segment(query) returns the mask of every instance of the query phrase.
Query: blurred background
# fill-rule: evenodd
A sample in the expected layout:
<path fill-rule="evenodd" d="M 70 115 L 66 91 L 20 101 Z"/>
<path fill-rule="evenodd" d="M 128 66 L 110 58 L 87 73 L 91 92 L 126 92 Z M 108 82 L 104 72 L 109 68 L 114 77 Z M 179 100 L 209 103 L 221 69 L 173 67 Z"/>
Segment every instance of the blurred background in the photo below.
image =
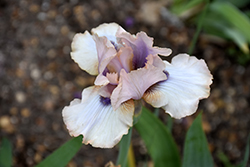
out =
<path fill-rule="evenodd" d="M 75 33 L 88 31 L 102 23 L 116 22 L 133 35 L 142 30 L 154 39 L 154 45 L 173 49 L 173 54 L 166 59 L 170 61 L 173 56 L 179 53 L 189 53 L 206 61 L 214 77 L 210 98 L 201 101 L 198 112 L 203 110 L 203 125 L 216 166 L 225 166 L 221 157 L 222 153 L 226 155 L 232 164 L 237 164 L 242 161 L 245 152 L 247 137 L 250 131 L 250 69 L 249 62 L 250 58 L 248 45 L 250 41 L 250 4 L 249 0 L 230 1 L 216 0 L 212 1 L 200 0 L 153 0 L 93 0 L 89 1 L 67 0 L 0 0 L 0 141 L 5 136 L 11 141 L 13 149 L 13 166 L 34 166 L 60 146 L 71 138 L 68 133 L 62 120 L 61 112 L 64 106 L 68 105 L 73 98 L 80 97 L 81 92 L 84 88 L 93 84 L 95 78 L 82 71 L 74 61 L 70 58 L 71 42 Z M 84 145 L 68 166 L 72 167 L 79 166 L 103 166 L 110 161 L 116 162 L 118 150 L 118 145 L 111 149 L 99 149 Z M 173 127 L 172 132 L 181 153 L 183 149 L 184 135 L 197 114 L 180 120 L 173 120 Z M 150 165 L 151 160 L 143 143 L 135 130 L 132 139 L 137 166 Z M 168 123 L 168 116 L 160 110 L 159 117 L 164 123 Z M 193 39 L 197 36 L 197 43 L 192 44 Z"/>

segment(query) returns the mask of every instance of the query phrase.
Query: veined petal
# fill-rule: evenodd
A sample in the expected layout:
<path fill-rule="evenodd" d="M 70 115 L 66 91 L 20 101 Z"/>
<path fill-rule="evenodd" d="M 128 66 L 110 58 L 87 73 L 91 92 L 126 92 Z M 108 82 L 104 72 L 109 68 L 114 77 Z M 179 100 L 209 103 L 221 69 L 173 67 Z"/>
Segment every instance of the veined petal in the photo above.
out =
<path fill-rule="evenodd" d="M 104 23 L 98 26 L 99 27 L 94 28 L 91 30 L 92 34 L 95 34 L 96 33 L 99 37 L 104 36 L 106 36 L 108 39 L 109 40 L 115 43 L 117 43 L 116 36 L 117 31 L 119 30 L 119 32 L 125 32 L 125 31 L 122 27 L 115 23 Z"/>
<path fill-rule="evenodd" d="M 179 119 L 186 116 L 193 114 L 197 110 L 198 104 L 200 99 L 207 98 L 210 93 L 210 87 L 209 87 L 212 83 L 212 76 L 204 60 L 199 60 L 195 57 L 191 57 L 186 54 L 179 54 L 173 58 L 171 64 L 165 61 L 166 65 L 165 71 L 169 73 L 168 80 L 158 83 L 152 87 L 144 94 L 143 99 L 148 103 L 155 107 L 162 107 L 168 113 L 173 117 Z"/>
<path fill-rule="evenodd" d="M 143 95 L 148 88 L 154 84 L 160 81 L 166 80 L 167 78 L 165 74 L 161 69 L 157 68 L 150 64 L 145 64 L 147 65 L 143 68 L 136 70 L 129 72 L 131 73 L 126 73 L 126 72 L 123 68 L 120 73 L 120 78 L 118 86 L 115 88 L 111 96 L 111 103 L 115 110 L 116 109 L 120 106 L 120 104 L 130 99 L 132 99 L 139 100 Z"/>
<path fill-rule="evenodd" d="M 124 43 L 127 46 L 131 47 L 133 50 L 134 58 L 133 56 L 133 61 L 134 69 L 140 68 L 144 67 L 146 61 L 146 57 L 151 54 L 153 55 L 160 54 L 166 56 L 170 55 L 172 53 L 171 49 L 165 48 L 153 47 L 153 38 L 148 37 L 146 33 L 144 32 L 140 32 L 136 34 L 136 36 L 130 34 L 126 32 L 121 33 L 117 34 L 117 38 L 119 39 L 120 43 Z"/>
<path fill-rule="evenodd" d="M 95 147 L 107 148 L 111 148 L 118 143 L 123 135 L 128 133 L 128 129 L 132 126 L 133 120 L 134 106 L 134 102 L 131 100 L 123 103 L 115 112 L 110 104 L 103 104 L 98 93 L 100 87 L 89 87 L 83 91 L 83 97 L 82 101 L 76 99 L 71 102 L 70 106 L 65 107 L 63 110 L 63 119 L 68 129 L 70 134 L 73 136 L 83 135 L 83 143 L 90 144 Z"/>
<path fill-rule="evenodd" d="M 98 73 L 98 59 L 96 46 L 95 42 L 92 37 L 87 30 L 83 33 L 85 34 L 79 33 L 74 36 L 73 41 L 71 45 L 72 49 L 71 56 L 74 61 L 78 64 L 80 68 L 86 71 L 90 74 L 93 75 L 97 75 Z"/>

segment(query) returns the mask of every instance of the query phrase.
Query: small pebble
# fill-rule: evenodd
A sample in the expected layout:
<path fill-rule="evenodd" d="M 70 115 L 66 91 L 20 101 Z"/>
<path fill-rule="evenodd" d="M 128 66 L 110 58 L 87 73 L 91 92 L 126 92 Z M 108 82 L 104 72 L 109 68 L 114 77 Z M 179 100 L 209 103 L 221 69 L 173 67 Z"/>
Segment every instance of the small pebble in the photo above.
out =
<path fill-rule="evenodd" d="M 26 94 L 20 91 L 18 91 L 17 93 L 16 91 L 15 98 L 18 103 L 24 103 L 26 100 Z"/>
<path fill-rule="evenodd" d="M 30 117 L 31 114 L 29 109 L 28 108 L 24 108 L 21 110 L 21 114 L 22 116 L 28 118 L 26 117 Z"/>

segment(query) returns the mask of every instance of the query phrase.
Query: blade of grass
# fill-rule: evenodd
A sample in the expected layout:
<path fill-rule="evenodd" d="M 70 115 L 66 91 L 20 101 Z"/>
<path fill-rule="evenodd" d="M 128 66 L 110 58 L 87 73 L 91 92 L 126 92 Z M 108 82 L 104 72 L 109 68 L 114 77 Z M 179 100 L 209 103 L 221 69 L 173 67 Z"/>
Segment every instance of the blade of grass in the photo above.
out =
<path fill-rule="evenodd" d="M 12 163 L 12 150 L 11 152 L 12 147 L 10 142 L 7 138 L 3 138 L 1 142 L 0 149 L 0 166 L 3 167 L 11 167 Z"/>
<path fill-rule="evenodd" d="M 82 145 L 82 140 L 83 136 L 82 135 L 74 138 L 73 138 L 64 144 L 56 150 L 44 160 L 35 167 L 47 167 L 51 166 L 56 167 L 61 167 L 66 166 L 69 162 L 71 160 L 81 147 Z"/>

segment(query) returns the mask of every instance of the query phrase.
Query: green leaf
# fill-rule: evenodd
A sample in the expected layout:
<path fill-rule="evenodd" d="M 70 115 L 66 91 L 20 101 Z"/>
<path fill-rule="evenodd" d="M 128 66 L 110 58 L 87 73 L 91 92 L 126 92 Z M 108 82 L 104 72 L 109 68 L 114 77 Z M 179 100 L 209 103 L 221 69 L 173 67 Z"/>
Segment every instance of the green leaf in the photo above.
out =
<path fill-rule="evenodd" d="M 69 162 L 71 160 L 81 147 L 82 145 L 82 140 L 83 136 L 81 134 L 80 136 L 73 138 L 64 144 L 56 150 L 44 160 L 35 167 L 47 167 L 51 166 L 56 167 L 61 167 L 66 166 Z"/>
<path fill-rule="evenodd" d="M 120 142 L 119 147 L 120 145 L 119 152 L 117 162 L 116 164 L 119 165 L 123 166 L 121 167 L 126 167 L 127 161 L 127 157 L 130 144 L 132 133 L 132 128 L 130 128 L 128 134 L 123 136 Z"/>
<path fill-rule="evenodd" d="M 10 141 L 6 138 L 3 138 L 1 142 L 0 149 L 0 167 L 11 167 L 12 163 L 12 156 L 11 145 Z"/>
<path fill-rule="evenodd" d="M 154 114 L 144 107 L 143 107 L 141 116 L 137 124 L 135 124 L 135 127 L 138 132 L 144 141 L 147 148 L 148 152 L 153 160 L 154 162 L 154 166 L 157 167 L 167 167 L 165 166 L 174 167 L 180 167 L 181 165 L 180 157 L 178 151 L 177 146 L 174 140 L 169 131 L 165 126 L 160 120 L 156 118 Z"/>
<path fill-rule="evenodd" d="M 212 4 L 211 5 L 211 10 L 214 12 L 219 14 L 225 18 L 229 23 L 240 31 L 246 38 L 249 43 L 250 41 L 250 32 L 249 34 L 250 26 L 250 21 L 248 17 L 242 12 L 240 10 L 230 3 L 226 2 L 216 2 Z"/>
<path fill-rule="evenodd" d="M 202 128 L 202 122 L 201 117 L 202 113 L 200 113 L 194 121 L 192 125 L 189 129 L 186 136 L 185 141 L 184 152 L 183 163 L 183 167 L 213 167 L 213 160 L 210 152 L 208 148 L 208 145 L 205 134 Z"/>
<path fill-rule="evenodd" d="M 232 40 L 235 44 L 237 44 L 240 49 L 245 53 L 248 54 L 249 52 L 249 50 L 247 40 L 243 35 L 238 29 L 234 28 L 223 21 L 222 21 L 220 17 L 213 15 L 208 15 L 206 19 L 204 21 L 205 23 L 204 28 L 206 31 L 206 32 L 211 34 L 223 38 L 227 40 L 228 39 Z"/>
<path fill-rule="evenodd" d="M 240 8 L 248 5 L 250 2 L 249 0 L 218 0 L 216 1 L 223 2 L 229 2 L 236 6 L 236 7 Z"/>

